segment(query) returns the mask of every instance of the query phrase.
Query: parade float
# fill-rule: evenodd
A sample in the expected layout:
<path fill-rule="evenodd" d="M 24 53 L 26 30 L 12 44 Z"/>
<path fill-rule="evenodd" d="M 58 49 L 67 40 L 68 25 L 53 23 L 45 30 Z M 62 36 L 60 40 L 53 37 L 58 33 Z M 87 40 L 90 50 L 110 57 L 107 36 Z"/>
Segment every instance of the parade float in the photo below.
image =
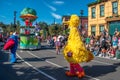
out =
<path fill-rule="evenodd" d="M 40 35 L 38 34 L 36 34 L 36 29 L 35 31 L 36 27 L 32 25 L 33 23 L 37 18 L 37 16 L 35 15 L 37 15 L 35 10 L 31 8 L 24 8 L 21 12 L 20 18 L 22 19 L 23 22 L 24 20 L 25 26 L 20 27 L 20 49 L 40 49 L 41 48 L 40 39 L 39 40 Z"/>

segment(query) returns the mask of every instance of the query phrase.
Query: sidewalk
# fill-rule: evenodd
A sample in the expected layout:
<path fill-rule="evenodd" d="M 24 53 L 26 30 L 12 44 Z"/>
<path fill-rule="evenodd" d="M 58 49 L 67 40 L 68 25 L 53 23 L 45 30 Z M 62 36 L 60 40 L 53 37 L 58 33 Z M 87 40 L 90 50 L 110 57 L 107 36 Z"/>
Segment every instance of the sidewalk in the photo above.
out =
<path fill-rule="evenodd" d="M 99 55 L 94 57 L 105 58 L 106 59 L 113 60 L 120 61 L 120 59 L 107 57 L 108 56 L 104 57 L 103 57 Z"/>

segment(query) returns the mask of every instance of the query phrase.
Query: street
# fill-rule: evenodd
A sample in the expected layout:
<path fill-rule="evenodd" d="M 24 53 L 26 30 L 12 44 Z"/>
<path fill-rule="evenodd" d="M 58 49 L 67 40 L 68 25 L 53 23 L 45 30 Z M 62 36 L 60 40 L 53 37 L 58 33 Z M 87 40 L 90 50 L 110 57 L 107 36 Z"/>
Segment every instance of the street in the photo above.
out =
<path fill-rule="evenodd" d="M 52 49 L 48 47 L 44 44 L 43 46 L 42 44 L 42 49 L 40 50 L 35 50 L 31 51 L 25 50 L 18 50 L 17 53 L 17 63 L 11 64 L 10 64 L 8 60 L 9 60 L 9 53 L 6 53 L 0 52 L 1 53 L 0 56 L 0 80 L 117 80 L 119 79 L 120 67 L 120 60 L 106 59 L 108 58 L 95 57 L 95 59 L 88 63 L 83 63 L 81 64 L 85 71 L 86 75 L 84 78 L 79 79 L 76 77 L 68 77 L 65 75 L 65 71 L 68 70 L 69 70 L 69 64 L 64 58 L 61 50 L 61 54 L 57 55 L 55 51 L 55 49 Z"/>

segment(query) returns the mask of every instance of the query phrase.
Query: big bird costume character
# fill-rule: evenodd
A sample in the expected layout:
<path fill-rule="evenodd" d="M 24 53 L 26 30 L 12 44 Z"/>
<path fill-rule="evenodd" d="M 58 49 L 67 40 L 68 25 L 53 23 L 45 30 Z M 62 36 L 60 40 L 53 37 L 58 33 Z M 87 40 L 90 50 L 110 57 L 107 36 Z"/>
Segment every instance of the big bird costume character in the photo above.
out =
<path fill-rule="evenodd" d="M 86 49 L 83 42 L 82 41 L 82 37 L 81 39 L 80 33 L 78 29 L 79 23 L 80 21 L 78 16 L 76 15 L 71 15 L 70 20 L 71 21 L 68 21 L 69 26 L 70 30 L 70 34 L 69 35 L 68 40 L 64 48 L 63 53 L 65 58 L 70 64 L 70 70 L 68 71 L 66 71 L 66 75 L 69 76 L 78 76 L 76 77 L 81 78 L 85 76 L 85 74 L 84 69 L 78 64 L 84 62 L 88 62 L 92 60 L 94 57 L 92 53 Z"/>

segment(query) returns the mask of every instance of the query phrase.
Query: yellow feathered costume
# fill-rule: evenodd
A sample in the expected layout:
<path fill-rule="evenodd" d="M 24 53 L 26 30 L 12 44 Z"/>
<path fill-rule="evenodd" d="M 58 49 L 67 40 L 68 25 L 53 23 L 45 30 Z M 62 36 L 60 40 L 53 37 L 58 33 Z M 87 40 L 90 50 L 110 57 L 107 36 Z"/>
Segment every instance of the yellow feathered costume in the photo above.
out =
<path fill-rule="evenodd" d="M 70 32 L 67 43 L 64 48 L 63 53 L 65 58 L 69 63 L 76 64 L 84 62 L 87 62 L 93 59 L 94 57 L 92 53 L 86 49 L 84 43 L 82 41 L 82 37 L 81 39 L 80 33 L 78 29 L 78 28 L 80 21 L 78 16 L 76 15 L 72 15 L 69 22 L 68 22 L 70 30 Z M 70 77 L 72 72 L 70 73 L 71 72 L 67 73 L 68 77 L 70 74 Z"/>

